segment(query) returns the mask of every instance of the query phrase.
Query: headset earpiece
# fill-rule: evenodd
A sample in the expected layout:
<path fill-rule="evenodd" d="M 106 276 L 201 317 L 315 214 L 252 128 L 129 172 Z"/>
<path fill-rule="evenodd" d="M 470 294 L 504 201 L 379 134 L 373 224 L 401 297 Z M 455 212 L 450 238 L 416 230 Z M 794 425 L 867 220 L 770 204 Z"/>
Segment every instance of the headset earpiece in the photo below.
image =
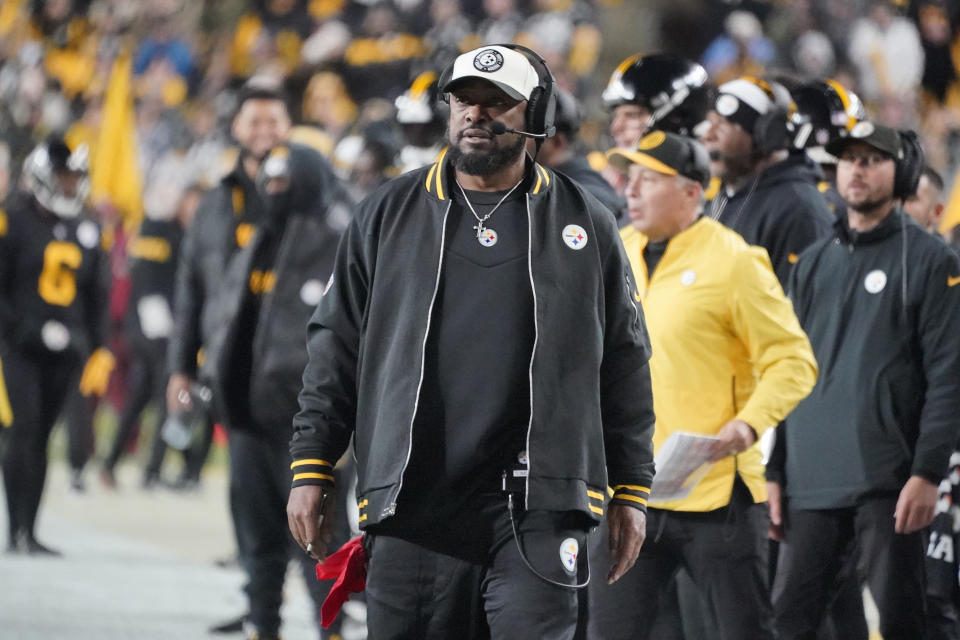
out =
<path fill-rule="evenodd" d="M 449 104 L 449 94 L 443 90 L 448 83 L 453 71 L 454 63 L 452 62 L 444 68 L 437 80 L 438 100 L 446 104 Z"/>
<path fill-rule="evenodd" d="M 758 153 L 764 156 L 771 154 L 775 151 L 788 148 L 789 138 L 787 126 L 788 119 L 786 111 L 778 107 L 758 116 L 753 128 L 753 144 Z"/>
<path fill-rule="evenodd" d="M 923 169 L 925 160 L 922 146 L 915 132 L 908 130 L 899 130 L 901 157 L 896 160 L 893 195 L 896 199 L 905 200 L 915 194 Z"/>

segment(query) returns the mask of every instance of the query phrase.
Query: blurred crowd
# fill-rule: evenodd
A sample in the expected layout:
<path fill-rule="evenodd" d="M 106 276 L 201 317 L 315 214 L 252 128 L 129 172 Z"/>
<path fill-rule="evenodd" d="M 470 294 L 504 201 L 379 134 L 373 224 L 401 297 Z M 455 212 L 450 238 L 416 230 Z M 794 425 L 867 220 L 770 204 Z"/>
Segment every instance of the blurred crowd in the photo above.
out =
<path fill-rule="evenodd" d="M 214 2 L 87 0 L 6 0 L 0 10 L 0 195 L 5 193 L 31 147 L 50 133 L 65 133 L 70 144 L 89 143 L 94 164 L 111 70 L 118 57 L 131 56 L 136 119 L 137 150 L 145 210 L 171 208 L 176 193 L 195 183 L 210 186 L 230 167 L 228 123 L 240 84 L 255 73 L 282 78 L 291 101 L 292 117 L 347 178 L 366 147 L 376 159 L 373 169 L 381 178 L 397 172 L 402 138 L 395 124 L 394 100 L 424 71 L 439 72 L 451 55 L 490 42 L 518 42 L 542 54 L 562 87 L 586 105 L 581 137 L 589 149 L 604 150 L 611 145 L 599 95 L 615 63 L 633 52 L 659 50 L 701 61 L 715 84 L 743 75 L 783 75 L 801 80 L 832 77 L 861 97 L 869 114 L 891 125 L 918 129 L 931 165 L 947 177 L 956 173 L 960 124 L 960 6 L 947 0 L 778 0 L 650 2 L 640 7 L 624 0 L 225 0 Z"/>

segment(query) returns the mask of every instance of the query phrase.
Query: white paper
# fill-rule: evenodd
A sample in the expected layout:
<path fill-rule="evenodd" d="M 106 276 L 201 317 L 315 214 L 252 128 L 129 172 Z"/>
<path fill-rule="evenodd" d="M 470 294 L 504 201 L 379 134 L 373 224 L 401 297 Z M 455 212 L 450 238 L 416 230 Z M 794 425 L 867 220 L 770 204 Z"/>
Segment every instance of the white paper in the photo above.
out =
<path fill-rule="evenodd" d="M 713 463 L 707 462 L 714 452 L 714 444 L 719 439 L 711 436 L 689 432 L 678 431 L 671 434 L 655 456 L 656 474 L 651 488 L 650 503 L 680 500 L 687 497 L 709 470 Z"/>

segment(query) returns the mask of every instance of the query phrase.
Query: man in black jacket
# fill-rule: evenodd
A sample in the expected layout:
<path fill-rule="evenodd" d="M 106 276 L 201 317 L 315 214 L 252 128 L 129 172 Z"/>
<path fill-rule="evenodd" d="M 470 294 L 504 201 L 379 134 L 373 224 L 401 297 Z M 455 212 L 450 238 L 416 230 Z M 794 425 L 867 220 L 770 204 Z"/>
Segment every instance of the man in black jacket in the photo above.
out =
<path fill-rule="evenodd" d="M 785 527 L 774 591 L 774 604 L 780 638 L 813 638 L 841 567 L 868 585 L 880 612 L 880 632 L 886 640 L 925 638 L 922 528 L 932 521 L 939 483 L 957 439 L 956 417 L 960 412 L 960 286 L 960 261 L 945 244 L 923 231 L 897 205 L 915 190 L 923 155 L 913 137 L 865 120 L 826 147 L 838 160 L 838 190 L 847 204 L 847 217 L 837 222 L 835 235 L 817 242 L 802 255 L 791 276 L 790 289 L 798 316 L 811 341 L 822 373 L 815 389 L 787 419 L 785 473 Z M 770 501 L 780 496 L 775 487 Z"/>
<path fill-rule="evenodd" d="M 175 292 L 174 325 L 169 348 L 168 410 L 181 412 L 192 402 L 189 389 L 194 378 L 212 386 L 217 413 L 228 429 L 230 453 L 230 501 L 240 560 L 249 577 L 245 589 L 249 600 L 248 635 L 265 639 L 277 635 L 283 580 L 292 545 L 282 513 L 290 481 L 286 446 L 306 355 L 303 345 L 303 330 L 330 271 L 340 231 L 348 218 L 345 194 L 327 163 L 314 151 L 301 145 L 277 146 L 289 130 L 289 120 L 283 96 L 273 86 L 252 84 L 244 90 L 232 132 L 242 148 L 236 169 L 206 195 L 183 242 Z M 319 601 L 325 589 L 312 576 L 312 562 L 303 566 L 313 599 Z M 203 366 L 198 372 L 197 353 L 203 346 Z M 276 171 L 284 166 L 290 169 L 287 179 Z"/>
<path fill-rule="evenodd" d="M 765 247 L 778 278 L 785 287 L 790 270 L 800 253 L 815 240 L 828 235 L 833 218 L 817 186 L 823 177 L 816 166 L 801 154 L 789 155 L 788 116 L 791 97 L 783 86 L 751 77 L 744 77 L 723 84 L 718 88 L 716 99 L 707 117 L 710 124 L 702 139 L 711 157 L 711 171 L 723 181 L 720 191 L 707 207 L 707 214 L 741 234 L 748 243 Z"/>
<path fill-rule="evenodd" d="M 578 135 L 583 117 L 582 107 L 573 95 L 561 89 L 557 89 L 557 106 L 555 122 L 556 132 L 554 136 L 544 140 L 538 157 L 543 165 L 568 176 L 576 181 L 599 200 L 615 215 L 624 209 L 625 201 L 602 175 L 593 169 L 581 150 Z"/>
<path fill-rule="evenodd" d="M 583 556 L 587 530 L 605 513 L 610 524 L 613 567 L 592 579 L 617 580 L 634 562 L 644 537 L 646 500 L 653 474 L 651 441 L 653 422 L 646 332 L 635 283 L 611 213 L 574 182 L 531 161 L 524 152 L 525 135 L 551 135 L 553 78 L 539 56 L 508 45 L 491 45 L 460 55 L 441 77 L 440 87 L 450 100 L 449 150 L 434 164 L 391 181 L 369 196 L 345 234 L 327 290 L 308 327 L 309 359 L 291 446 L 295 476 L 287 512 L 295 539 L 317 559 L 326 556 L 328 516 L 317 526 L 324 497 L 331 489 L 330 468 L 353 438 L 358 466 L 358 503 L 369 563 L 366 592 L 370 638 L 450 637 L 571 638 L 577 623 L 577 589 L 588 577 Z"/>

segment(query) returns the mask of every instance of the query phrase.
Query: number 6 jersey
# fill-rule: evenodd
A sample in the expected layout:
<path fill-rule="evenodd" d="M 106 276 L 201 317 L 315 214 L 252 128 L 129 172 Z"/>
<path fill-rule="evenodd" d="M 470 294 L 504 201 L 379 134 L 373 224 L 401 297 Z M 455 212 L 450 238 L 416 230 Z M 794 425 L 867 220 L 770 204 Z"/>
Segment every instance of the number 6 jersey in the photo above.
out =
<path fill-rule="evenodd" d="M 63 219 L 41 208 L 29 194 L 22 192 L 13 193 L 0 213 L 0 346 L 38 354 L 60 354 L 84 359 L 101 344 L 105 313 L 108 275 L 106 259 L 101 248 L 101 234 L 97 224 L 85 218 Z"/>

